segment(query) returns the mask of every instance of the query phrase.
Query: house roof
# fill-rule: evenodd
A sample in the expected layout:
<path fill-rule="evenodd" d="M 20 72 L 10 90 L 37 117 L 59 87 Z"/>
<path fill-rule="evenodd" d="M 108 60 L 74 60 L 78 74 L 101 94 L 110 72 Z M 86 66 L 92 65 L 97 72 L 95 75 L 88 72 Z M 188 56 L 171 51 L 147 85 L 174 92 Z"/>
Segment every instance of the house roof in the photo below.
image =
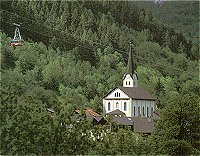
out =
<path fill-rule="evenodd" d="M 92 110 L 94 109 L 90 108 L 86 108 L 83 112 L 88 120 L 93 121 L 94 119 L 98 122 L 102 120 L 103 118 L 103 117 L 99 115 L 99 114 Z M 81 111 L 79 110 L 75 110 L 75 112 L 77 112 L 80 116 Z"/>
<path fill-rule="evenodd" d="M 153 113 L 153 119 L 156 119 L 154 120 L 159 119 L 160 119 L 160 111 L 159 110 L 155 110 Z"/>
<path fill-rule="evenodd" d="M 113 116 L 112 122 L 114 122 L 121 125 L 128 125 L 133 126 L 133 122 L 131 118 L 127 117 L 123 117 L 115 116 L 114 118 Z"/>
<path fill-rule="evenodd" d="M 139 99 L 152 100 L 156 100 L 156 98 L 150 95 L 145 89 L 138 87 L 125 87 L 119 86 L 118 88 L 121 90 L 131 98 L 135 99 Z"/>
<path fill-rule="evenodd" d="M 141 133 L 152 133 L 154 129 L 154 122 L 152 118 L 142 117 L 123 117 L 115 116 L 112 118 L 112 122 L 113 122 L 120 125 L 126 125 L 133 126 L 134 132 Z"/>
<path fill-rule="evenodd" d="M 93 109 L 89 108 L 85 110 L 86 117 L 87 116 L 95 116 L 93 117 L 101 116 L 99 114 L 93 111 Z"/>
<path fill-rule="evenodd" d="M 131 117 L 132 120 L 134 124 L 134 132 L 143 133 L 152 133 L 154 129 L 154 122 L 152 118 L 142 117 Z"/>
<path fill-rule="evenodd" d="M 124 112 L 123 112 L 118 109 L 115 110 L 110 112 L 105 115 L 125 115 L 126 116 Z"/>
<path fill-rule="evenodd" d="M 94 109 L 88 108 L 84 110 L 85 115 L 87 116 L 91 116 L 95 117 L 100 116 L 99 114 L 94 111 L 92 110 Z M 74 111 L 80 114 L 82 112 L 80 110 L 76 110 Z"/>

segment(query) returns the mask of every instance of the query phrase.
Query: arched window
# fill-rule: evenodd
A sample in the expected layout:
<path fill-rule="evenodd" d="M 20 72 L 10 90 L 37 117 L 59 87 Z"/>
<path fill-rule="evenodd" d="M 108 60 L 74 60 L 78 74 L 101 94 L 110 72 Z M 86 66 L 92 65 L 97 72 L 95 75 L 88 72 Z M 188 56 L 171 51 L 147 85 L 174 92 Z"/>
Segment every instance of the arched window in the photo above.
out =
<path fill-rule="evenodd" d="M 135 115 L 135 105 L 134 107 L 134 117 Z"/>
<path fill-rule="evenodd" d="M 130 82 L 129 80 L 129 84 L 130 86 Z"/>
<path fill-rule="evenodd" d="M 119 103 L 117 101 L 116 106 L 117 110 L 119 107 Z"/>
<path fill-rule="evenodd" d="M 110 102 L 108 102 L 108 111 L 110 111 Z"/>
<path fill-rule="evenodd" d="M 115 97 L 120 97 L 120 93 L 116 92 L 118 93 L 115 93 Z"/>
<path fill-rule="evenodd" d="M 124 111 L 128 110 L 127 109 L 127 104 L 128 103 L 124 102 Z"/>
<path fill-rule="evenodd" d="M 149 108 L 147 106 L 147 117 L 149 117 Z"/>
<path fill-rule="evenodd" d="M 143 106 L 143 116 L 145 116 L 145 110 Z"/>
<path fill-rule="evenodd" d="M 127 86 L 127 82 L 126 80 L 126 84 Z"/>

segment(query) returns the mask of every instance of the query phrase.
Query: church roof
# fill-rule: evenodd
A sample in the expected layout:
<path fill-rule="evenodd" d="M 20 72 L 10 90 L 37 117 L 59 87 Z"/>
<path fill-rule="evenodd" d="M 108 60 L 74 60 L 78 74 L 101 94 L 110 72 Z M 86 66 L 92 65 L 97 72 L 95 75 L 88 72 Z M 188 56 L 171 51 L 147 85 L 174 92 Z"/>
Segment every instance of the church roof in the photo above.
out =
<path fill-rule="evenodd" d="M 145 89 L 138 87 L 125 87 L 119 86 L 118 88 L 121 90 L 131 98 L 135 99 L 139 99 L 144 100 L 142 99 L 149 100 L 156 100 L 156 98 L 150 95 Z"/>
<path fill-rule="evenodd" d="M 118 109 L 115 110 L 110 112 L 105 115 L 121 115 L 126 116 L 124 112 L 123 112 Z"/>

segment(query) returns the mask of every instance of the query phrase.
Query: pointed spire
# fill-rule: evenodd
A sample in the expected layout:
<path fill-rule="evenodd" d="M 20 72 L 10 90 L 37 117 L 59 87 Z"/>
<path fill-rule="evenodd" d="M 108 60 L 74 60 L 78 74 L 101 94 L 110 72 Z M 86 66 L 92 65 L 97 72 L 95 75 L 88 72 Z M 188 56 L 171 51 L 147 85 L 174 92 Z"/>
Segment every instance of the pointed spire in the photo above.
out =
<path fill-rule="evenodd" d="M 129 55 L 127 69 L 127 73 L 131 75 L 132 76 L 134 72 L 133 67 L 133 62 L 132 51 L 131 47 L 132 45 L 130 41 L 130 46 Z"/>

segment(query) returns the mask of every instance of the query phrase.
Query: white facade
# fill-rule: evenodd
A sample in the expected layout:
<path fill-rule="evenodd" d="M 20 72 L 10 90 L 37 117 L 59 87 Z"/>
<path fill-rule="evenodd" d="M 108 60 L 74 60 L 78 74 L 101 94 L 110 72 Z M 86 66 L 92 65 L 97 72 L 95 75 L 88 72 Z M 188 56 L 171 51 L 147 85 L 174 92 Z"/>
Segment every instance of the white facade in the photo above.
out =
<path fill-rule="evenodd" d="M 133 100 L 132 106 L 133 108 L 132 107 L 132 112 L 133 116 L 132 117 L 138 116 L 141 115 L 143 117 L 151 117 L 153 112 L 155 108 L 155 101 L 151 100 Z"/>
<path fill-rule="evenodd" d="M 124 78 L 123 79 L 123 87 L 138 87 L 138 82 L 136 74 L 133 74 L 132 76 L 129 74 L 125 74 Z"/>
<path fill-rule="evenodd" d="M 115 110 L 118 109 L 126 114 L 127 117 L 136 117 L 140 115 L 143 117 L 151 117 L 153 112 L 155 108 L 155 101 L 153 100 L 143 100 L 133 99 L 131 98 L 118 88 L 117 88 L 114 90 L 108 95 L 103 99 L 103 113 L 105 113 L 105 114 Z"/>
<path fill-rule="evenodd" d="M 107 96 L 107 97 L 103 99 L 103 103 L 104 113 L 108 113 L 117 109 L 121 110 L 122 111 L 127 115 L 125 116 L 130 116 L 131 114 L 131 99 L 122 91 L 118 88 L 117 88 L 112 92 Z"/>

